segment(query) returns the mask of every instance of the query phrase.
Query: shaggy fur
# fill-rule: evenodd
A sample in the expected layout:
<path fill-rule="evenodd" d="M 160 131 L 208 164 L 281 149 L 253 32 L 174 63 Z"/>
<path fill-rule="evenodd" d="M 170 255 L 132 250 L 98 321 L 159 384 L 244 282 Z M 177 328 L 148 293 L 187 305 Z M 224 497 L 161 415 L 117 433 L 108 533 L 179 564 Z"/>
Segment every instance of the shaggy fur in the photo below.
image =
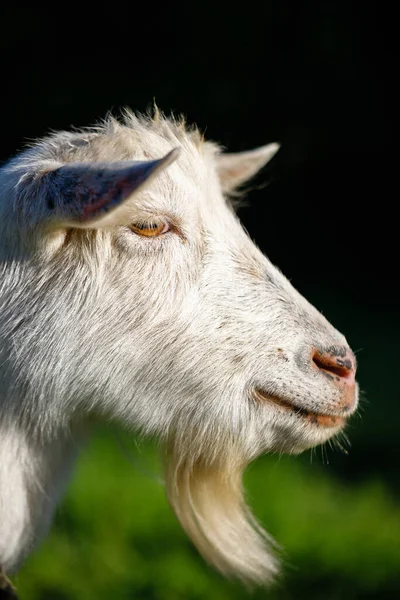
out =
<path fill-rule="evenodd" d="M 216 144 L 204 141 L 198 131 L 156 113 L 153 119 L 126 113 L 121 123 L 111 117 L 95 128 L 54 134 L 37 143 L 3 166 L 0 176 L 0 567 L 13 572 L 45 532 L 81 441 L 90 432 L 92 415 L 115 420 L 164 442 L 168 498 L 181 523 L 205 558 L 225 574 L 237 576 L 246 581 L 269 582 L 278 571 L 269 539 L 255 521 L 244 502 L 241 477 L 247 463 L 267 451 L 300 452 L 333 436 L 343 425 L 323 427 L 307 414 L 348 415 L 357 407 L 356 391 L 351 407 L 343 405 L 343 391 L 311 362 L 314 347 L 347 352 L 346 340 L 292 286 L 256 247 L 243 229 L 226 197 L 271 159 L 278 147 L 274 144 L 243 154 L 224 154 Z M 140 236 L 140 227 L 168 227 L 167 232 L 154 237 Z M 281 405 L 267 400 L 279 398 Z"/>

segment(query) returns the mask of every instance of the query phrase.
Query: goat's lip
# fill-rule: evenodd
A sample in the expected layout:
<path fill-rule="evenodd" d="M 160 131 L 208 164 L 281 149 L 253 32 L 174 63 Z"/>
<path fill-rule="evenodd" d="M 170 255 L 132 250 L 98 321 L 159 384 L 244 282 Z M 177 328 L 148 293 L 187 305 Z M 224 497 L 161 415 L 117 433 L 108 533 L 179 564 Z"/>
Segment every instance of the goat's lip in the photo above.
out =
<path fill-rule="evenodd" d="M 256 401 L 268 402 L 277 406 L 298 416 L 315 425 L 328 428 L 329 427 L 338 427 L 343 425 L 346 421 L 346 417 L 313 412 L 307 410 L 294 404 L 289 401 L 278 396 L 256 388 L 253 391 L 253 395 Z"/>

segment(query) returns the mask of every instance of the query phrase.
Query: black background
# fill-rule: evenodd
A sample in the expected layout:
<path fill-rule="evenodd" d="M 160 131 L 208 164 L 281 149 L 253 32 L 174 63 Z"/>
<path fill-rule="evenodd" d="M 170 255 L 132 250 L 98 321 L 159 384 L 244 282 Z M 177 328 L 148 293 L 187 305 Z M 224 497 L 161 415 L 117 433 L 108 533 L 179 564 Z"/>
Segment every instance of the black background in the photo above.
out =
<path fill-rule="evenodd" d="M 237 5 L 224 1 L 218 2 L 159 4 L 100 6 L 86 13 L 70 4 L 44 8 L 16 5 L 3 8 L 1 33 L 2 81 L 1 103 L 3 119 L 0 143 L 0 158 L 4 160 L 23 146 L 24 140 L 42 135 L 48 130 L 89 124 L 124 105 L 143 111 L 155 100 L 165 112 L 183 113 L 210 136 L 235 151 L 277 140 L 284 145 L 270 169 L 272 182 L 267 191 L 252 193 L 252 208 L 241 215 L 252 236 L 300 287 L 305 282 L 318 280 L 322 286 L 344 290 L 374 309 L 397 305 L 394 241 L 391 236 L 396 230 L 394 177 L 392 170 L 394 115 L 390 108 L 391 89 L 396 83 L 388 22 L 395 15 L 386 14 L 377 2 L 359 7 L 353 3 L 327 2 L 308 3 L 257 1 Z M 266 182 L 266 174 L 257 181 Z"/>

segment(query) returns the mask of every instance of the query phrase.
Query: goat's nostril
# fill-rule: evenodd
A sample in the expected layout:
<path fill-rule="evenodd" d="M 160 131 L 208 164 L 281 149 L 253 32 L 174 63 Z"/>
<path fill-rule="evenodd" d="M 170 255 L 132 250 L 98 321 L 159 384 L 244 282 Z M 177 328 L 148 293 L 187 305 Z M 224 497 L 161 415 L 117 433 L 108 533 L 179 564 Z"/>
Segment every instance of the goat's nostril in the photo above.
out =
<path fill-rule="evenodd" d="M 351 351 L 341 352 L 337 354 L 329 351 L 316 350 L 313 351 L 312 360 L 318 369 L 328 374 L 337 381 L 340 380 L 347 380 L 349 383 L 354 382 L 356 369 L 355 366 L 355 359 Z"/>

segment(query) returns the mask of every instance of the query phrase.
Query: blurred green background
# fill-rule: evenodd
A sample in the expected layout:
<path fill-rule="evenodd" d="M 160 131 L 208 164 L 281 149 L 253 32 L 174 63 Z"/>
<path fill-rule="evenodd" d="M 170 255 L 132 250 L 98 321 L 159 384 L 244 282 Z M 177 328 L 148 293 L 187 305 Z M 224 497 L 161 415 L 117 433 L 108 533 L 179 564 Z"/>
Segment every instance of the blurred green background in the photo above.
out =
<path fill-rule="evenodd" d="M 149 442 L 139 444 L 132 435 L 105 426 L 83 452 L 69 489 L 59 508 L 51 532 L 15 578 L 22 600 L 128 600 L 226 600 L 267 598 L 271 600 L 394 600 L 400 597 L 400 526 L 398 357 L 399 323 L 398 225 L 393 208 L 398 167 L 393 162 L 398 107 L 391 104 L 393 86 L 397 85 L 398 66 L 392 46 L 399 33 L 390 33 L 390 13 L 385 3 L 372 0 L 358 8 L 349 1 L 321 0 L 304 3 L 287 0 L 255 0 L 245 3 L 176 0 L 172 3 L 134 3 L 130 6 L 99 4 L 85 15 L 82 5 L 58 5 L 52 10 L 35 4 L 1 3 L 0 12 L 2 72 L 0 158 L 5 161 L 29 140 L 54 129 L 85 126 L 126 105 L 143 112 L 155 99 L 161 110 L 185 114 L 190 122 L 196 122 L 209 138 L 222 142 L 230 151 L 243 150 L 277 140 L 283 144 L 279 153 L 254 183 L 249 206 L 239 213 L 251 237 L 301 292 L 344 334 L 357 354 L 362 398 L 360 412 L 352 419 L 347 431 L 351 444 L 346 453 L 326 447 L 298 457 L 263 456 L 251 466 L 245 476 L 249 502 L 259 519 L 282 547 L 283 576 L 271 590 L 248 591 L 238 583 L 225 581 L 202 561 L 173 516 L 166 502 L 155 448 Z"/>

